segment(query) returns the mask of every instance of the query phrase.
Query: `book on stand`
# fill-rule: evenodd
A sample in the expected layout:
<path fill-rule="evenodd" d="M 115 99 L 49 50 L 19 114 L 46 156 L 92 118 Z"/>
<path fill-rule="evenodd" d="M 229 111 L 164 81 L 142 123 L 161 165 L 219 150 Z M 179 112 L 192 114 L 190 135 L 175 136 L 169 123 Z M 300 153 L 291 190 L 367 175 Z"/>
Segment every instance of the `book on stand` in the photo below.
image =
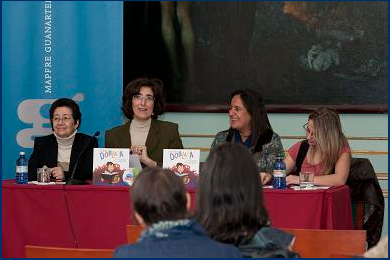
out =
<path fill-rule="evenodd" d="M 130 173 L 129 163 L 130 159 L 130 154 L 129 149 L 113 148 L 94 148 L 93 165 L 93 185 L 128 185 L 130 184 L 126 181 L 123 180 L 126 179 L 128 173 Z"/>
<path fill-rule="evenodd" d="M 177 175 L 182 178 L 183 181 L 187 188 L 194 188 L 197 183 L 199 174 L 200 158 L 200 150 L 194 149 L 164 149 L 163 154 L 163 167 L 171 170 Z"/>

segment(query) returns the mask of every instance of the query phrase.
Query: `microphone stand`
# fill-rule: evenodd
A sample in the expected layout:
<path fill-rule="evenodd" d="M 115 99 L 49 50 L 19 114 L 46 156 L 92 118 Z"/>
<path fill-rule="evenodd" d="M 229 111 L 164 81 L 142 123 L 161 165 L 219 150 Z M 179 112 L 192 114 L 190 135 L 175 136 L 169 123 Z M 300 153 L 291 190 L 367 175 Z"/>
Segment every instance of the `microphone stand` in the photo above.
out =
<path fill-rule="evenodd" d="M 84 147 L 82 151 L 79 155 L 76 161 L 72 171 L 71 177 L 66 181 L 65 185 L 86 185 L 89 183 L 87 182 L 82 180 L 74 179 L 74 176 L 78 165 L 81 157 L 94 138 L 97 136 L 99 136 L 100 132 L 98 131 L 94 133 L 94 134 L 90 139 L 86 145 Z"/>

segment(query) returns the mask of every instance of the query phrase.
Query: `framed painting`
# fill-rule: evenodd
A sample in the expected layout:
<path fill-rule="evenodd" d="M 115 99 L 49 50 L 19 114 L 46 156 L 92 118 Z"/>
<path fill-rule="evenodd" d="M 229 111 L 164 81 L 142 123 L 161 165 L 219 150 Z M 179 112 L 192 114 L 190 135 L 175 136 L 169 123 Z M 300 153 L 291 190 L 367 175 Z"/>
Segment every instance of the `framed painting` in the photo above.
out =
<path fill-rule="evenodd" d="M 226 112 L 230 93 L 237 89 L 250 88 L 258 90 L 263 96 L 269 112 L 289 112 L 306 113 L 318 106 L 331 106 L 337 108 L 339 112 L 354 113 L 388 113 L 389 85 L 389 58 L 388 39 L 389 9 L 387 1 L 232 1 L 145 1 L 135 2 L 124 2 L 124 64 L 123 79 L 124 87 L 135 78 L 142 76 L 161 78 L 164 83 L 164 93 L 168 111 L 207 112 Z"/>

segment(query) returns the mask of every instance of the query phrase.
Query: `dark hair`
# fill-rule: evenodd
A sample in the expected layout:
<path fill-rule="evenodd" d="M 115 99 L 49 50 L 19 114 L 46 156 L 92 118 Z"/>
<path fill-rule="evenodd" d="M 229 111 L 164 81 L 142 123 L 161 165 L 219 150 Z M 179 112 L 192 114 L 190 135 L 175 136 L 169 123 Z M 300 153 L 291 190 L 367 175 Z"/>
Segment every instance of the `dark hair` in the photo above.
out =
<path fill-rule="evenodd" d="M 239 95 L 241 99 L 243 104 L 251 116 L 251 132 L 252 136 L 251 145 L 256 147 L 256 145 L 261 146 L 271 141 L 273 134 L 273 130 L 268 118 L 267 113 L 264 102 L 260 93 L 252 89 L 241 89 L 233 92 L 230 97 L 229 105 L 234 96 Z M 231 140 L 233 136 L 233 130 L 231 129 L 227 140 Z"/>
<path fill-rule="evenodd" d="M 162 221 L 171 220 L 176 220 L 185 218 L 187 214 L 187 200 L 185 187 L 181 178 L 168 169 L 162 169 L 158 167 L 149 167 L 142 170 L 135 179 L 135 180 L 130 190 L 131 198 L 135 210 L 143 219 L 146 224 L 149 225 Z"/>
<path fill-rule="evenodd" d="M 268 216 L 264 203 L 261 180 L 255 163 L 250 153 L 244 146 L 236 144 L 223 144 L 214 149 L 209 155 L 202 168 L 200 176 L 197 197 L 197 210 L 194 218 L 203 226 L 214 240 L 236 245 L 248 243 L 261 227 L 269 225 Z"/>
<path fill-rule="evenodd" d="M 59 107 L 66 107 L 72 110 L 72 116 L 75 122 L 79 121 L 79 124 L 77 128 L 79 128 L 81 124 L 81 119 L 82 115 L 80 111 L 80 109 L 78 105 L 74 100 L 67 98 L 60 98 L 53 102 L 51 106 L 49 111 L 50 115 L 50 120 L 52 128 L 53 131 L 53 119 L 54 111 Z"/>
<path fill-rule="evenodd" d="M 109 160 L 106 164 L 106 166 L 113 165 L 114 165 L 114 163 L 110 161 Z"/>
<path fill-rule="evenodd" d="M 154 105 L 152 118 L 156 119 L 158 115 L 163 114 L 163 110 L 164 104 L 162 91 L 163 87 L 163 82 L 159 79 L 139 78 L 134 80 L 127 85 L 124 91 L 122 99 L 122 110 L 125 116 L 129 119 L 133 119 L 134 112 L 132 106 L 132 102 L 133 96 L 139 94 L 141 87 L 150 87 L 153 93 L 154 97 Z"/>

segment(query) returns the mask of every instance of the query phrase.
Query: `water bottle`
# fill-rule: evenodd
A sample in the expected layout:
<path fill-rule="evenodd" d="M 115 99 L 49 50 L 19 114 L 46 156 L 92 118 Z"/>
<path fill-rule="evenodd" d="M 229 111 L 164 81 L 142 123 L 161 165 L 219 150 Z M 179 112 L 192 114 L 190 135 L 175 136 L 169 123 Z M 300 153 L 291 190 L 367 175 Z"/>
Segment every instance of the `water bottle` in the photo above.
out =
<path fill-rule="evenodd" d="M 278 156 L 277 154 L 275 165 L 274 163 L 273 178 L 273 188 L 276 189 L 285 189 L 286 187 L 286 165 L 283 160 L 283 155 L 279 154 Z"/>
<path fill-rule="evenodd" d="M 27 184 L 28 182 L 28 160 L 25 156 L 25 152 L 20 152 L 19 155 L 19 157 L 16 162 L 16 180 L 18 184 Z"/>

